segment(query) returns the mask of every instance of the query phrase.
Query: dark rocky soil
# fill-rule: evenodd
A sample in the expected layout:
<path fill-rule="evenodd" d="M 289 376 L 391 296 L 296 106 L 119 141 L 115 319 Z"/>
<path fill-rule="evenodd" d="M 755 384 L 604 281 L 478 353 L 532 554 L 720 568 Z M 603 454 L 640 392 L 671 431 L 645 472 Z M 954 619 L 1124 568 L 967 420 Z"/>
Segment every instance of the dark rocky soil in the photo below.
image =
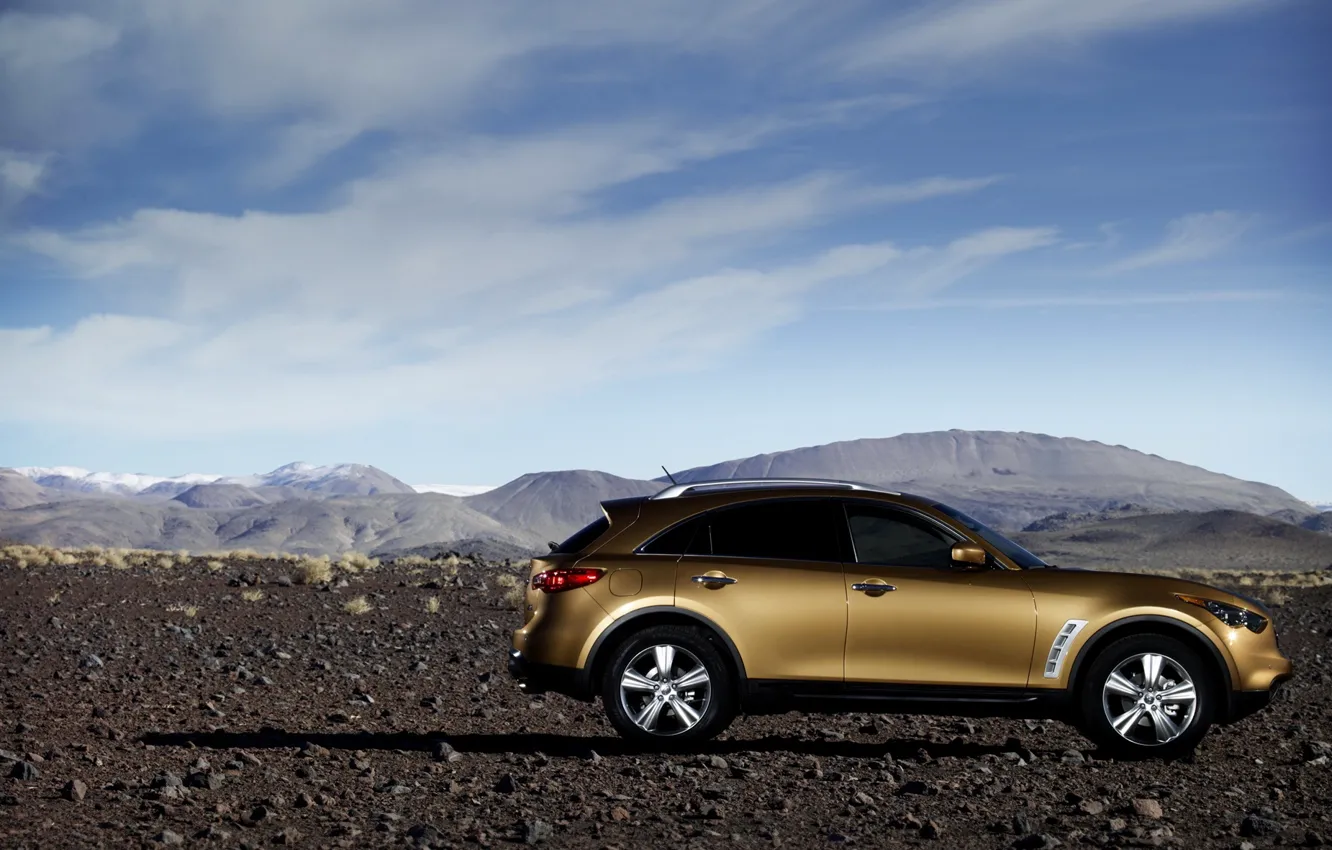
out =
<path fill-rule="evenodd" d="M 722 739 L 693 755 L 638 753 L 615 736 L 595 705 L 522 696 L 506 677 L 505 651 L 518 614 L 502 601 L 501 565 L 464 565 L 455 578 L 436 565 L 385 566 L 350 577 L 346 587 L 290 585 L 279 562 L 230 561 L 213 573 L 201 561 L 169 568 L 0 567 L 0 847 L 120 846 L 499 846 L 527 843 L 557 847 L 1010 847 L 1097 846 L 1258 847 L 1332 843 L 1331 669 L 1332 588 L 1299 589 L 1278 613 L 1284 647 L 1296 657 L 1297 675 L 1274 706 L 1238 725 L 1213 731 L 1191 762 L 1131 764 L 1101 759 L 1078 733 L 1058 723 L 871 715 L 741 718 Z M 363 595 L 373 610 L 352 615 L 342 605 Z"/>

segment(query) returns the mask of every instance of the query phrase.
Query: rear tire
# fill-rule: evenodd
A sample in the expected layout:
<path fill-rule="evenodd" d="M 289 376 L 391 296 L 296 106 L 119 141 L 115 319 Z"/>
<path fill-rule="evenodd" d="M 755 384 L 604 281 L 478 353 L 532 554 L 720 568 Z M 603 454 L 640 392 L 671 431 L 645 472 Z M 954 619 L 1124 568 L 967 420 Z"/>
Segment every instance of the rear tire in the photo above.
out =
<path fill-rule="evenodd" d="M 615 649 L 602 678 L 601 694 L 608 719 L 622 737 L 660 749 L 685 748 L 714 737 L 728 726 L 735 714 L 735 679 L 720 651 L 702 630 L 687 626 L 665 625 L 650 627 L 629 637 Z"/>
<path fill-rule="evenodd" d="M 1105 751 L 1120 759 L 1177 758 L 1193 751 L 1213 721 L 1217 697 L 1210 669 L 1193 649 L 1177 639 L 1160 635 L 1139 635 L 1117 640 L 1094 658 L 1078 696 L 1082 731 Z"/>

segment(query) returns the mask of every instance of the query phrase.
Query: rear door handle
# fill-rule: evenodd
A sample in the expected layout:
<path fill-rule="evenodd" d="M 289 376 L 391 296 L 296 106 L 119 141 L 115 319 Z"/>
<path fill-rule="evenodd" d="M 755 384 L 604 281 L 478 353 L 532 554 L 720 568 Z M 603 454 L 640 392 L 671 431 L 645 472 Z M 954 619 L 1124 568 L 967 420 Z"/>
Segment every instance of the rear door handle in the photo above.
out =
<path fill-rule="evenodd" d="M 691 578 L 692 582 L 702 584 L 711 584 L 728 585 L 737 583 L 737 579 L 731 577 L 706 575 L 696 575 Z"/>
<path fill-rule="evenodd" d="M 852 590 L 869 593 L 880 593 L 897 590 L 896 586 L 882 583 L 861 582 L 852 584 Z"/>

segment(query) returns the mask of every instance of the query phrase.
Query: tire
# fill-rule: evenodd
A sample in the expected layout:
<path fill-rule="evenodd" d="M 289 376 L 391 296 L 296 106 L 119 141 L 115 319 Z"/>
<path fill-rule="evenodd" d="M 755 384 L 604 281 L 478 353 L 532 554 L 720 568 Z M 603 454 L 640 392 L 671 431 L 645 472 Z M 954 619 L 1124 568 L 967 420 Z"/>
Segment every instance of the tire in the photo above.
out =
<path fill-rule="evenodd" d="M 1116 641 L 1095 657 L 1084 679 L 1078 699 L 1083 732 L 1109 754 L 1120 759 L 1177 758 L 1191 753 L 1205 734 L 1214 717 L 1217 697 L 1210 668 L 1196 652 L 1178 639 L 1159 635 L 1137 635 Z M 1154 687 L 1147 687 L 1147 673 L 1152 669 L 1159 670 Z"/>
<path fill-rule="evenodd" d="M 703 631 L 688 626 L 660 625 L 635 633 L 616 648 L 606 667 L 600 691 L 608 719 L 622 737 L 660 749 L 679 749 L 710 739 L 727 727 L 735 715 L 735 678 L 719 650 Z M 657 667 L 664 658 L 672 671 L 671 681 L 663 683 Z"/>

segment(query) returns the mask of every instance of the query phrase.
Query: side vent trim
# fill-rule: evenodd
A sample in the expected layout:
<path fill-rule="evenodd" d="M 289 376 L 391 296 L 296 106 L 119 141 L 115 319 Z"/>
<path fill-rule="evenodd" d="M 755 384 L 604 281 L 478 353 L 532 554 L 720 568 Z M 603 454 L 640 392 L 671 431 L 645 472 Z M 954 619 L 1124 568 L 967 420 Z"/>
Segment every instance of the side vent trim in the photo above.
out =
<path fill-rule="evenodd" d="M 1087 620 L 1069 619 L 1063 626 L 1053 640 L 1044 669 L 1044 678 L 1055 679 L 1059 677 L 1064 661 L 1067 656 L 1067 649 L 1078 634 L 1087 624 Z"/>

